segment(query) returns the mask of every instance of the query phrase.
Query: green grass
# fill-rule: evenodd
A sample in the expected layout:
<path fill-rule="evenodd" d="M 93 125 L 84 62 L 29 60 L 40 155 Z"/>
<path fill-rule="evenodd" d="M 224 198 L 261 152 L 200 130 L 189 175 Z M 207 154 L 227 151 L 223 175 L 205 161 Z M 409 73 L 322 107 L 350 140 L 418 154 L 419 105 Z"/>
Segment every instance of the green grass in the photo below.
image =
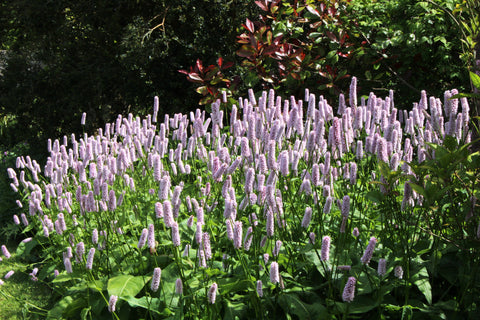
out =
<path fill-rule="evenodd" d="M 0 263 L 0 275 L 5 282 L 0 288 L 0 320 L 33 319 L 45 319 L 46 311 L 52 306 L 52 291 L 43 283 L 39 282 L 35 282 L 30 279 L 29 273 L 31 269 L 28 264 L 23 263 L 17 260 L 15 252 L 11 252 L 12 256 L 9 260 L 5 259 Z M 15 270 L 15 274 L 5 281 L 4 276 L 9 270 Z M 7 246 L 10 247 L 16 247 L 16 244 Z"/>

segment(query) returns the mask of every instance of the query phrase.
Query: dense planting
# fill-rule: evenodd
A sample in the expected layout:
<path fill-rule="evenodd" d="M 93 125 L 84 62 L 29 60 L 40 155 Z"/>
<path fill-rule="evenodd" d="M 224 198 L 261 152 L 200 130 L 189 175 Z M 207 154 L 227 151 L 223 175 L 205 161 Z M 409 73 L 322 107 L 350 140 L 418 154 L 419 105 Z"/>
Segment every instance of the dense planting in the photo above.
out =
<path fill-rule="evenodd" d="M 240 100 L 230 110 L 225 98 L 213 103 L 211 114 L 198 110 L 189 114 L 176 114 L 158 119 L 159 99 L 155 99 L 153 114 L 144 118 L 121 115 L 94 135 L 72 136 L 48 142 L 49 157 L 44 168 L 29 157 L 20 157 L 8 172 L 24 212 L 13 217 L 18 229 L 25 237 L 16 250 L 17 254 L 31 262 L 30 279 L 47 282 L 58 297 L 58 303 L 47 313 L 50 318 L 113 318 L 117 319 L 210 318 L 271 318 L 326 319 L 358 314 L 362 319 L 391 315 L 398 318 L 424 312 L 436 317 L 462 312 L 467 317 L 478 308 L 479 281 L 477 277 L 479 244 L 478 179 L 480 164 L 478 153 L 470 154 L 469 106 L 466 99 L 450 99 L 456 90 L 446 92 L 443 101 L 423 94 L 410 112 L 395 109 L 393 93 L 382 99 L 372 94 L 357 99 L 356 81 L 353 77 L 349 97 L 340 96 L 337 113 L 323 98 L 306 91 L 303 99 L 278 97 L 272 89 Z M 2 264 L 8 264 L 12 248 L 2 245 Z M 2 281 L 16 276 L 13 269 Z"/>

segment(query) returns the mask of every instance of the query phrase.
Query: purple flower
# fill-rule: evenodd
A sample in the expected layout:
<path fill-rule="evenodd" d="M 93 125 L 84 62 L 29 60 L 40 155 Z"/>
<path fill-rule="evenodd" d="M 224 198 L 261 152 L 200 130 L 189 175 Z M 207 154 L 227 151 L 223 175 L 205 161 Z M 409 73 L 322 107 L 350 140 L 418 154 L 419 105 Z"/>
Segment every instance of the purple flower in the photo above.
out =
<path fill-rule="evenodd" d="M 179 227 L 177 222 L 175 220 L 172 226 L 172 241 L 174 246 L 176 247 L 180 246 L 181 241 L 180 240 Z"/>
<path fill-rule="evenodd" d="M 355 289 L 356 279 L 353 277 L 349 277 L 343 291 L 342 298 L 343 301 L 346 302 L 352 302 L 354 299 Z"/>
<path fill-rule="evenodd" d="M 2 245 L 1 248 L 3 254 L 8 260 L 11 256 L 11 255 L 8 250 L 6 246 L 4 245 Z"/>
<path fill-rule="evenodd" d="M 323 212 L 326 214 L 329 214 L 331 210 L 333 200 L 331 196 L 328 196 L 326 199 Z"/>
<path fill-rule="evenodd" d="M 146 228 L 145 227 L 142 231 L 141 235 L 139 239 L 137 247 L 140 249 L 141 249 L 145 246 L 148 233 L 148 229 Z"/>
<path fill-rule="evenodd" d="M 357 238 L 359 235 L 359 231 L 357 227 L 355 227 L 352 232 L 352 235 Z"/>
<path fill-rule="evenodd" d="M 403 279 L 403 270 L 401 266 L 396 266 L 394 269 L 394 273 L 395 277 L 397 277 L 399 279 Z"/>
<path fill-rule="evenodd" d="M 351 266 L 349 265 L 341 265 L 337 266 L 337 268 L 338 270 L 347 272 L 351 270 Z"/>
<path fill-rule="evenodd" d="M 175 293 L 181 295 L 183 292 L 183 284 L 181 279 L 179 278 L 177 278 L 175 284 Z"/>
<path fill-rule="evenodd" d="M 302 183 L 300 187 L 300 192 L 304 192 L 307 195 L 311 195 L 312 193 L 311 183 L 310 180 L 305 178 Z"/>
<path fill-rule="evenodd" d="M 344 217 L 348 217 L 350 210 L 350 197 L 347 195 L 346 194 L 343 198 L 341 210 L 341 215 Z"/>
<path fill-rule="evenodd" d="M 366 264 L 368 265 L 373 255 L 373 254 L 377 240 L 375 237 L 371 237 L 369 243 L 366 248 L 364 253 L 360 260 L 361 260 L 362 264 Z"/>
<path fill-rule="evenodd" d="M 154 293 L 155 292 L 158 290 L 160 282 L 161 274 L 161 268 L 158 267 L 154 268 L 154 270 L 151 285 L 151 289 Z"/>
<path fill-rule="evenodd" d="M 247 230 L 245 237 L 244 244 L 244 248 L 247 252 L 249 250 L 252 243 L 253 237 L 253 228 L 250 226 Z"/>
<path fill-rule="evenodd" d="M 25 214 L 23 212 L 20 216 L 21 219 L 23 224 L 25 225 L 23 226 L 28 226 L 29 224 L 28 220 Z"/>
<path fill-rule="evenodd" d="M 321 259 L 322 261 L 326 261 L 329 260 L 330 246 L 331 239 L 329 236 L 325 236 L 322 238 L 321 255 Z"/>
<path fill-rule="evenodd" d="M 116 195 L 114 190 L 110 190 L 109 192 L 108 203 L 108 209 L 109 211 L 113 211 L 115 210 L 117 206 L 117 202 Z"/>
<path fill-rule="evenodd" d="M 147 243 L 151 253 L 155 252 L 155 246 L 156 246 L 155 242 L 155 238 L 154 225 L 153 224 L 149 224 L 148 228 Z"/>
<path fill-rule="evenodd" d="M 66 257 L 64 257 L 64 263 L 65 269 L 67 273 L 71 273 L 73 272 L 72 268 L 72 264 L 71 263 L 70 258 Z"/>
<path fill-rule="evenodd" d="M 248 168 L 250 169 L 247 169 L 245 180 L 245 186 L 244 188 L 247 195 L 253 192 L 254 179 L 255 175 L 255 170 L 252 168 Z"/>
<path fill-rule="evenodd" d="M 164 216 L 163 211 L 163 207 L 162 203 L 158 202 L 156 202 L 155 205 L 155 210 L 156 218 L 162 218 Z"/>
<path fill-rule="evenodd" d="M 240 249 L 242 245 L 242 222 L 240 221 L 236 221 L 234 225 L 233 236 L 234 247 L 237 249 Z"/>
<path fill-rule="evenodd" d="M 351 108 L 356 108 L 357 106 L 357 79 L 356 77 L 352 77 L 350 86 L 349 95 L 350 104 Z"/>
<path fill-rule="evenodd" d="M 87 258 L 86 267 L 86 269 L 91 270 L 93 265 L 93 261 L 95 252 L 95 248 L 91 248 L 89 251 Z"/>
<path fill-rule="evenodd" d="M 4 277 L 5 279 L 9 279 L 14 273 L 13 269 L 12 271 L 11 269 Z"/>
<path fill-rule="evenodd" d="M 306 229 L 309 225 L 312 217 L 312 209 L 311 207 L 307 207 L 305 210 L 305 213 L 302 221 L 301 226 Z"/>
<path fill-rule="evenodd" d="M 379 258 L 377 272 L 379 276 L 384 276 L 386 273 L 386 259 L 381 258 L 380 260 Z"/>
<path fill-rule="evenodd" d="M 210 260 L 212 258 L 212 254 L 210 242 L 210 237 L 208 233 L 206 231 L 202 236 L 202 244 L 205 255 L 206 260 Z"/>
<path fill-rule="evenodd" d="M 95 228 L 92 232 L 92 242 L 93 244 L 97 244 L 98 242 L 98 230 L 96 229 Z"/>
<path fill-rule="evenodd" d="M 274 257 L 278 256 L 280 249 L 282 245 L 282 241 L 281 240 L 277 240 L 275 244 L 275 245 L 274 249 L 272 253 Z"/>
<path fill-rule="evenodd" d="M 259 297 L 263 297 L 263 284 L 261 280 L 257 280 L 256 286 L 256 290 Z"/>
<path fill-rule="evenodd" d="M 280 280 L 279 275 L 279 268 L 278 263 L 274 261 L 274 262 L 271 263 L 270 270 L 270 281 L 274 284 L 279 283 Z"/>
<path fill-rule="evenodd" d="M 76 247 L 76 262 L 79 263 L 82 261 L 83 254 L 85 253 L 85 247 L 83 242 L 79 242 Z"/>
<path fill-rule="evenodd" d="M 172 225 L 174 221 L 173 216 L 172 205 L 170 201 L 169 200 L 165 200 L 163 203 L 163 210 L 164 218 L 163 216 L 165 226 L 168 227 L 172 227 Z"/>
<path fill-rule="evenodd" d="M 309 235 L 309 242 L 314 245 L 315 243 L 315 239 L 316 237 L 314 232 L 310 232 Z"/>
<path fill-rule="evenodd" d="M 274 218 L 273 211 L 270 209 L 268 209 L 266 215 L 266 232 L 268 237 L 272 237 L 274 233 Z"/>
<path fill-rule="evenodd" d="M 114 295 L 111 295 L 109 299 L 109 302 L 108 311 L 111 313 L 115 312 L 117 300 L 118 300 L 118 296 Z"/>
<path fill-rule="evenodd" d="M 214 304 L 216 300 L 216 295 L 218 287 L 216 283 L 213 283 L 209 289 L 207 295 L 209 303 Z"/>
<path fill-rule="evenodd" d="M 232 222 L 229 218 L 227 221 L 226 219 L 226 229 L 227 237 L 229 240 L 233 240 L 234 239 L 234 235 L 233 231 Z"/>

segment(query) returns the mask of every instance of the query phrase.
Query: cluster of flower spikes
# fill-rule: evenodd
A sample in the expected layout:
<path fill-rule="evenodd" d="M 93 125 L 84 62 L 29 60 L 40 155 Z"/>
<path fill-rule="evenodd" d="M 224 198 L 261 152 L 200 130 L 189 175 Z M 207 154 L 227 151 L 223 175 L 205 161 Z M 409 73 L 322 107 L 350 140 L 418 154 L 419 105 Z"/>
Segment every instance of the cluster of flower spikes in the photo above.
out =
<path fill-rule="evenodd" d="M 28 211 L 13 221 L 26 226 L 32 222 L 46 237 L 65 234 L 67 241 L 63 257 L 65 272 L 71 272 L 74 267 L 90 269 L 95 266 L 94 256 L 102 254 L 111 241 L 119 241 L 120 237 L 109 237 L 110 233 L 121 235 L 124 227 L 115 217 L 127 197 L 134 199 L 136 186 L 132 174 L 139 162 L 144 163 L 142 174 L 153 181 L 149 193 L 158 197 L 151 219 L 159 219 L 171 232 L 173 246 L 197 247 L 198 264 L 204 268 L 212 257 L 210 235 L 201 228 L 214 211 L 223 208 L 224 228 L 235 249 L 250 250 L 253 231 L 263 234 L 259 247 L 265 248 L 264 264 L 269 263 L 266 243 L 275 237 L 275 229 L 288 228 L 284 218 L 282 192 L 277 181 L 289 175 L 301 177 L 302 181 L 299 191 L 323 204 L 325 213 L 330 212 L 332 204 L 337 203 L 342 210 L 341 232 L 348 217 L 348 210 L 343 208 L 348 198 L 335 199 L 334 182 L 343 177 L 355 182 L 357 169 L 355 161 L 338 167 L 338 161 L 344 153 L 353 152 L 359 160 L 367 154 L 374 155 L 395 170 L 403 159 L 402 172 L 412 174 L 408 164 L 416 154 L 420 163 L 428 156 L 428 142 L 441 143 L 447 134 L 468 143 L 470 137 L 467 99 L 461 99 L 461 113 L 458 99 L 449 99 L 456 91 L 446 92 L 443 102 L 422 92 L 420 101 L 409 111 L 395 109 L 392 91 L 384 100 L 372 93 L 358 105 L 356 95 L 356 79 L 353 79 L 348 106 L 341 94 L 336 114 L 323 97 L 317 97 L 306 90 L 304 99 L 283 99 L 272 90 L 262 92 L 258 99 L 250 89 L 248 99 L 240 99 L 227 118 L 221 109 L 222 101 L 213 103 L 211 116 L 198 109 L 190 114 L 165 115 L 163 122 L 157 123 L 159 99 L 155 98 L 154 113 L 143 120 L 130 114 L 126 117 L 119 115 L 114 123 L 109 123 L 94 136 L 85 135 L 78 140 L 74 135 L 48 143 L 50 155 L 43 170 L 29 156 L 17 158 L 17 171 L 9 169 L 12 189 L 27 195 Z M 197 177 L 201 187 L 197 197 L 180 197 L 184 187 L 183 178 L 192 175 L 193 159 L 202 162 L 207 173 Z M 182 236 L 179 224 L 186 219 L 188 228 L 196 228 L 195 243 Z M 150 252 L 155 252 L 155 230 L 151 227 L 130 234 L 146 233 Z M 406 187 L 405 205 L 413 205 L 422 197 Z M 220 203 L 209 196 L 214 184 L 220 184 L 222 191 Z M 81 239 L 76 226 L 91 228 L 92 240 Z M 272 261 L 270 269 L 272 282 L 279 282 L 277 261 Z M 111 220 L 99 225 L 92 217 L 108 212 Z M 248 214 L 247 207 L 254 204 L 263 207 L 262 215 Z M 306 229 L 315 213 L 307 209 L 301 225 Z M 244 226 L 240 215 L 248 215 L 249 226 Z M 307 169 L 299 170 L 300 162 L 311 164 Z M 85 244 L 90 245 L 88 257 L 84 258 Z M 310 232 L 308 241 L 315 243 L 315 234 Z M 139 249 L 143 248 L 144 242 L 139 240 Z M 57 267 L 55 275 L 60 272 L 62 266 Z M 41 181 L 38 175 L 42 175 L 47 179 Z M 223 127 L 229 124 L 229 133 Z M 244 177 L 236 177 L 244 171 Z"/>

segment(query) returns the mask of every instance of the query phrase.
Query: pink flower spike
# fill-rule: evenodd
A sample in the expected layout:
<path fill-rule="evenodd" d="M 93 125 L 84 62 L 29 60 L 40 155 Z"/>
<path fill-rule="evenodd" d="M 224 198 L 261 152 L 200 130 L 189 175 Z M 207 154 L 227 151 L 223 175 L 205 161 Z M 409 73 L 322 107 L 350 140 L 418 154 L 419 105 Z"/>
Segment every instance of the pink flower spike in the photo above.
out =
<path fill-rule="evenodd" d="M 109 299 L 109 302 L 108 311 L 111 313 L 115 312 L 117 300 L 118 300 L 118 296 L 114 295 L 111 295 Z"/>
<path fill-rule="evenodd" d="M 216 295 L 218 287 L 216 283 L 213 283 L 210 288 L 208 292 L 208 299 L 209 303 L 214 304 L 216 300 Z"/>
<path fill-rule="evenodd" d="M 177 278 L 175 284 L 175 293 L 179 295 L 181 295 L 183 292 L 183 284 L 181 279 L 179 278 Z"/>
<path fill-rule="evenodd" d="M 356 279 L 353 277 L 349 277 L 345 286 L 344 289 L 342 296 L 342 300 L 345 302 L 352 302 L 354 299 L 355 289 Z"/>
<path fill-rule="evenodd" d="M 158 267 L 154 268 L 154 270 L 151 285 L 151 289 L 154 293 L 155 292 L 158 290 L 160 282 L 161 274 L 161 268 Z"/>
<path fill-rule="evenodd" d="M 12 270 L 10 270 L 4 277 L 4 279 L 9 279 L 15 272 Z"/>
<path fill-rule="evenodd" d="M 371 237 L 369 243 L 366 248 L 363 256 L 362 256 L 360 260 L 361 260 L 362 264 L 364 264 L 368 265 L 373 255 L 373 254 L 377 240 L 375 237 Z"/>
<path fill-rule="evenodd" d="M 2 245 L 1 248 L 1 250 L 4 256 L 8 259 L 12 256 L 11 255 L 5 245 Z"/>
<path fill-rule="evenodd" d="M 322 261 L 326 261 L 329 260 L 330 246 L 331 239 L 329 236 L 325 236 L 322 238 L 321 255 L 321 259 Z"/>
<path fill-rule="evenodd" d="M 270 281 L 274 284 L 279 283 L 280 279 L 279 274 L 279 268 L 278 263 L 274 261 L 274 262 L 271 263 L 270 270 Z"/>

